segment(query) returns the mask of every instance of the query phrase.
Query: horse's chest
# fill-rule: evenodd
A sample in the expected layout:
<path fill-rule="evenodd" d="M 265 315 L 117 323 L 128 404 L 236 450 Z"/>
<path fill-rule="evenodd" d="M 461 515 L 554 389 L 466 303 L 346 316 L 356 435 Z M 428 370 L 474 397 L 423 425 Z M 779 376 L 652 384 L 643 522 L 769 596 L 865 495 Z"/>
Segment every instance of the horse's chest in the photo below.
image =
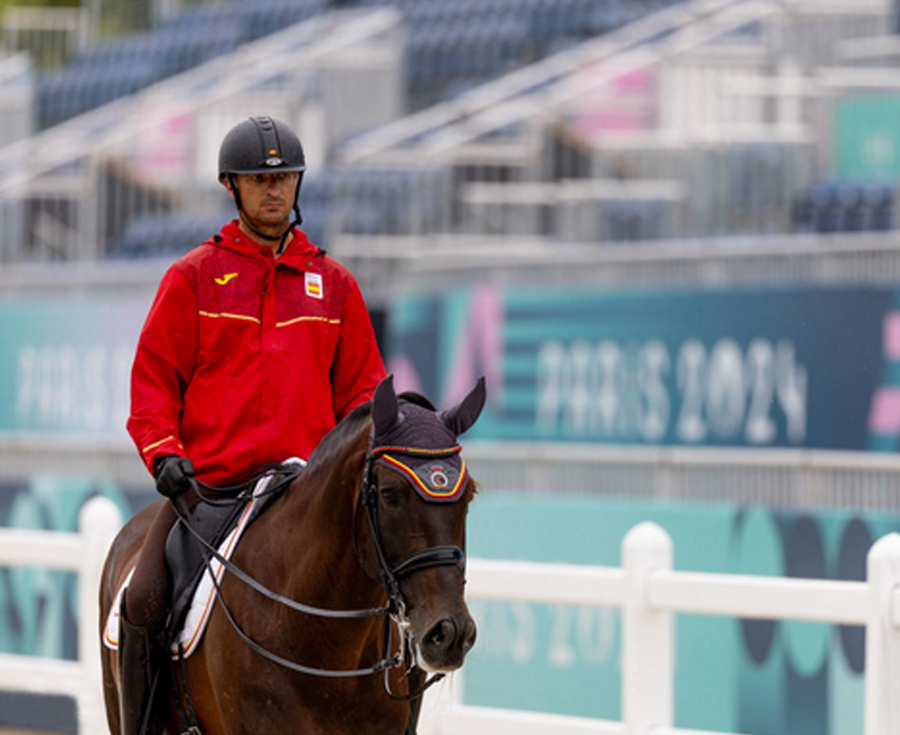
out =
<path fill-rule="evenodd" d="M 356 691 L 346 691 L 347 687 L 320 686 L 320 682 L 312 682 L 289 696 L 282 692 L 270 691 L 245 712 L 241 728 L 233 733 L 229 730 L 227 735 L 259 735 L 263 733 L 293 732 L 308 735 L 400 735 L 404 732 L 408 716 L 408 707 L 402 703 L 392 701 L 384 693 L 378 676 L 379 687 L 365 687 Z"/>

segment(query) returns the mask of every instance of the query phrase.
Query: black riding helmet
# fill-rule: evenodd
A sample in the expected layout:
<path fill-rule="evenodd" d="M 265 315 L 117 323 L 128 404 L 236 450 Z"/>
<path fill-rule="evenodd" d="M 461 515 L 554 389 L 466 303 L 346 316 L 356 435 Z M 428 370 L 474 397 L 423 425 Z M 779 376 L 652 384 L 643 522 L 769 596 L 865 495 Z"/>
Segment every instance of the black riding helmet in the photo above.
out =
<path fill-rule="evenodd" d="M 271 240 L 280 239 L 279 252 L 283 249 L 286 237 L 294 227 L 303 223 L 299 205 L 299 195 L 303 174 L 306 168 L 304 152 L 299 138 L 286 123 L 268 116 L 255 116 L 238 123 L 225 136 L 220 147 L 218 163 L 218 175 L 220 182 L 227 177 L 234 193 L 234 199 L 239 213 L 241 209 L 240 195 L 234 176 L 240 174 L 261 174 L 279 172 L 295 172 L 299 174 L 293 200 L 294 220 L 279 239 L 261 234 L 245 222 L 258 236 Z"/>

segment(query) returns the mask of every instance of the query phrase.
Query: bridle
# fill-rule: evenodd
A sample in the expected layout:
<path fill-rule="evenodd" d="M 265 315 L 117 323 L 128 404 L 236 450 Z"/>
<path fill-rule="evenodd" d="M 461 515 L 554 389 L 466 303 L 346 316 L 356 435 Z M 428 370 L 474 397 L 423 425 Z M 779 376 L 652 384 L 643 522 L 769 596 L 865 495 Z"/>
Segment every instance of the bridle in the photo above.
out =
<path fill-rule="evenodd" d="M 456 566 L 465 581 L 466 554 L 460 547 L 449 545 L 433 546 L 413 553 L 398 564 L 392 564 L 386 555 L 378 518 L 378 489 L 373 465 L 389 448 L 370 448 L 367 452 L 363 477 L 354 509 L 354 547 L 359 561 L 358 516 L 360 508 L 364 507 L 380 578 L 389 604 L 382 607 L 352 610 L 332 610 L 307 605 L 290 599 L 271 590 L 223 556 L 192 527 L 186 509 L 173 502 L 176 514 L 201 545 L 207 554 L 206 564 L 224 614 L 239 637 L 253 650 L 270 661 L 295 672 L 327 678 L 349 678 L 383 672 L 385 690 L 390 698 L 409 701 L 416 698 L 445 675 L 435 674 L 416 690 L 404 695 L 396 695 L 390 687 L 389 670 L 407 663 L 408 670 L 415 665 L 415 650 L 411 638 L 411 625 L 406 615 L 406 602 L 400 588 L 400 582 L 419 571 L 440 566 Z M 212 560 L 217 561 L 231 574 L 263 596 L 290 609 L 318 617 L 348 619 L 385 617 L 385 648 L 382 658 L 366 669 L 336 670 L 311 667 L 283 658 L 252 639 L 240 626 L 228 608 L 217 578 L 211 567 Z M 451 449 L 409 449 L 420 457 L 445 457 L 460 450 L 458 446 Z M 401 631 L 402 641 L 400 652 L 391 656 L 393 645 L 392 620 Z M 391 447 L 391 451 L 398 451 L 398 447 Z"/>
<path fill-rule="evenodd" d="M 461 548 L 451 545 L 433 546 L 413 553 L 400 563 L 392 566 L 387 558 L 378 521 L 378 490 L 374 475 L 374 462 L 388 451 L 397 452 L 397 447 L 382 447 L 371 449 L 367 452 L 365 473 L 357 501 L 356 516 L 360 506 L 364 507 L 382 583 L 389 601 L 389 606 L 392 615 L 401 615 L 406 607 L 398 582 L 420 570 L 442 566 L 456 566 L 465 580 L 466 554 Z M 456 447 L 451 450 L 415 450 L 417 457 L 446 457 L 450 451 L 458 452 L 460 448 Z M 354 545 L 359 559 L 358 536 L 354 533 Z M 359 527 L 355 521 L 354 528 Z"/>
<path fill-rule="evenodd" d="M 386 447 L 368 449 L 364 477 L 357 500 L 355 519 L 361 506 L 365 509 L 372 542 L 381 579 L 388 601 L 389 615 L 397 625 L 403 637 L 403 652 L 413 659 L 410 663 L 415 664 L 415 650 L 411 643 L 411 626 L 406 614 L 406 605 L 399 582 L 421 570 L 443 566 L 456 566 L 465 582 L 466 554 L 461 548 L 451 545 L 432 546 L 413 553 L 398 564 L 392 566 L 385 552 L 378 516 L 378 490 L 374 474 L 374 462 L 390 449 Z M 421 695 L 429 687 L 444 677 L 442 673 L 434 675 L 414 694 L 398 698 L 390 689 L 387 674 L 385 674 L 385 691 L 393 698 L 411 699 Z M 415 449 L 415 454 L 420 457 L 447 457 L 448 450 L 425 450 Z M 354 519 L 354 545 L 360 559 L 357 533 L 358 523 Z M 390 646 L 390 629 L 387 638 L 387 645 Z M 459 446 L 450 451 L 458 454 Z M 398 447 L 391 447 L 390 451 L 398 451 Z M 389 646 L 385 653 L 391 652 Z"/>

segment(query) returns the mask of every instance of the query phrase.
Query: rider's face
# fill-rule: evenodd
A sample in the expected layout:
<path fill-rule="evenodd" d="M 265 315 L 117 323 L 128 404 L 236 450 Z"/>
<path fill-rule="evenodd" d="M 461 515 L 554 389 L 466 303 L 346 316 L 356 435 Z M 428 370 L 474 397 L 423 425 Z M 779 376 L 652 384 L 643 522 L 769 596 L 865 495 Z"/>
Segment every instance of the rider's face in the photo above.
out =
<path fill-rule="evenodd" d="M 240 194 L 241 209 L 249 221 L 264 230 L 286 228 L 290 219 L 298 177 L 297 172 L 274 172 L 262 174 L 240 174 L 235 177 Z M 225 182 L 230 194 L 235 196 L 227 179 Z"/>

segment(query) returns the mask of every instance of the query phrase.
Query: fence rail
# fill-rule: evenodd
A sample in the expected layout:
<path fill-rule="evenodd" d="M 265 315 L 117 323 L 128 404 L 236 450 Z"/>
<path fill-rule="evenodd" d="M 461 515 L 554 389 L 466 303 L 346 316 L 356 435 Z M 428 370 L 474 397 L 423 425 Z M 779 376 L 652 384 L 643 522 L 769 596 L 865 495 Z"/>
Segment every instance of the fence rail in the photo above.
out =
<path fill-rule="evenodd" d="M 866 626 L 865 720 L 862 735 L 889 735 L 900 731 L 900 700 L 893 696 L 900 686 L 900 617 L 900 534 L 890 534 L 877 541 L 868 553 L 867 582 L 806 580 L 673 571 L 672 540 L 658 525 L 647 522 L 635 526 L 623 540 L 623 568 L 478 560 L 471 560 L 467 592 L 471 598 L 620 608 L 622 616 L 622 722 L 457 705 L 426 708 L 421 727 L 422 735 L 636 735 L 652 732 L 656 735 L 699 735 L 694 731 L 673 727 L 673 682 L 674 660 L 673 613 L 795 620 Z M 0 566 L 31 566 L 79 572 L 79 616 L 78 661 L 62 661 L 7 654 L 0 655 L 0 689 L 70 696 L 78 701 L 78 733 L 106 733 L 95 622 L 99 619 L 96 593 L 106 552 L 122 521 L 119 512 L 108 499 L 94 498 L 81 510 L 78 534 L 3 529 L 0 533 Z"/>
<path fill-rule="evenodd" d="M 97 497 L 86 503 L 79 516 L 79 531 L 75 533 L 5 529 L 0 530 L 0 566 L 34 567 L 78 573 L 78 660 L 68 661 L 11 654 L 0 654 L 0 690 L 67 696 L 76 700 L 78 707 L 78 733 L 100 735 L 107 732 L 101 682 L 100 653 L 97 625 L 99 618 L 98 591 L 102 568 L 109 545 L 121 526 L 121 514 L 109 499 Z"/>
<path fill-rule="evenodd" d="M 471 560 L 467 590 L 469 598 L 620 608 L 622 615 L 622 722 L 454 705 L 426 709 L 423 735 L 608 735 L 691 735 L 697 732 L 673 726 L 673 684 L 674 662 L 673 613 L 833 623 L 866 626 L 865 720 L 860 732 L 866 735 L 886 735 L 900 731 L 900 703 L 894 694 L 900 687 L 900 667 L 895 666 L 900 654 L 900 534 L 889 534 L 872 545 L 867 558 L 867 582 L 811 580 L 673 571 L 671 537 L 656 524 L 645 522 L 634 527 L 625 537 L 622 547 L 623 568 L 587 567 L 567 565 Z"/>

